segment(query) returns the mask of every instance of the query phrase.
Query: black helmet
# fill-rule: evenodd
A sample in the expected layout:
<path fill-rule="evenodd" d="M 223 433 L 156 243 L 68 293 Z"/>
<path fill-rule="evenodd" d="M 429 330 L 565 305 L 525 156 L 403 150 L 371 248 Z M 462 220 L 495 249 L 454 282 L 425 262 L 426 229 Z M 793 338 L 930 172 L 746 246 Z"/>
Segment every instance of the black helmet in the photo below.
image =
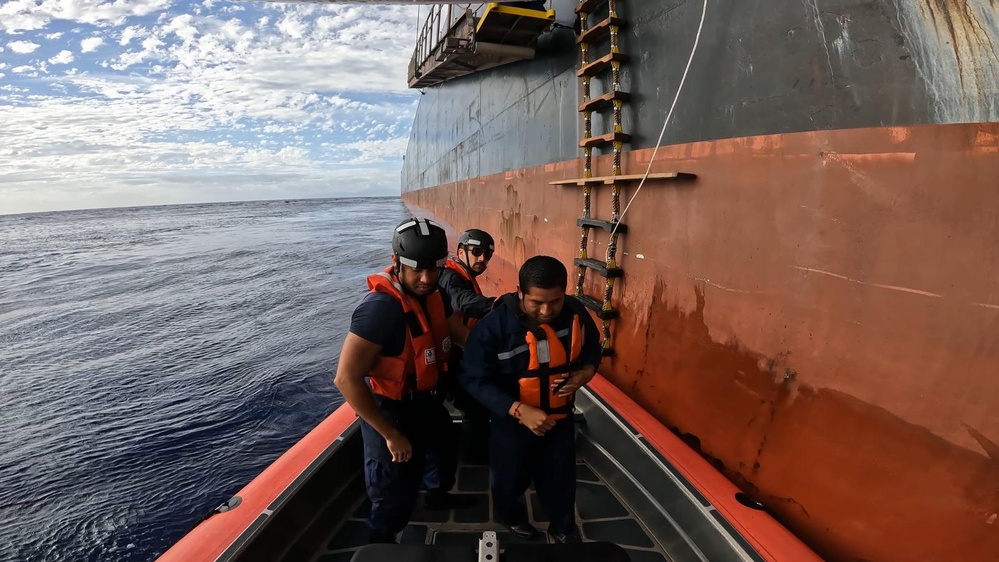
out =
<path fill-rule="evenodd" d="M 447 236 L 443 228 L 428 219 L 420 218 L 412 218 L 406 220 L 396 227 L 393 237 L 392 244 L 393 252 L 398 258 L 400 263 L 414 268 L 427 268 L 442 267 L 446 260 L 448 252 Z"/>
<path fill-rule="evenodd" d="M 491 252 L 495 250 L 495 246 L 494 241 L 491 235 L 484 231 L 479 229 L 470 229 L 463 232 L 460 236 L 458 242 L 459 247 L 477 246 Z"/>

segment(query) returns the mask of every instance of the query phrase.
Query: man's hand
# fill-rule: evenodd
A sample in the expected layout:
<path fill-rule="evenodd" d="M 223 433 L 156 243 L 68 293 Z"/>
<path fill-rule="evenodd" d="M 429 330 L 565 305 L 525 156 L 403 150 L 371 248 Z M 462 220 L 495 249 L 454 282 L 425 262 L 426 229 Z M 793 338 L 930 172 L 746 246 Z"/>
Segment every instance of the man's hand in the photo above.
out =
<path fill-rule="evenodd" d="M 388 449 L 391 453 L 393 462 L 407 462 L 412 459 L 413 449 L 409 440 L 401 432 L 395 431 L 385 438 Z"/>
<path fill-rule="evenodd" d="M 570 373 L 568 380 L 557 393 L 559 397 L 569 397 L 580 388 L 592 380 L 596 372 L 589 369 L 582 369 Z"/>
<path fill-rule="evenodd" d="M 555 421 L 542 410 L 538 408 L 524 404 L 520 404 L 517 418 L 530 430 L 537 435 L 540 436 L 555 426 Z"/>

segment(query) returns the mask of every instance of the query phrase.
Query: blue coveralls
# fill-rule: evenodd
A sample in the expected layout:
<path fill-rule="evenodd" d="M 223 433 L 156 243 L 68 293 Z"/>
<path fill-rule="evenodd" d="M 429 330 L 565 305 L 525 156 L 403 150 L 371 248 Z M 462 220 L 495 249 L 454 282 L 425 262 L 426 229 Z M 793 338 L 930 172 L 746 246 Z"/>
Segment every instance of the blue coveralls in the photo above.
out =
<path fill-rule="evenodd" d="M 475 325 L 467 340 L 464 352 L 460 382 L 469 393 L 487 407 L 491 414 L 491 464 L 493 471 L 492 490 L 497 519 L 503 524 L 516 525 L 528 522 L 524 494 L 533 480 L 540 502 L 550 521 L 549 531 L 555 534 L 569 534 L 575 529 L 575 452 L 574 427 L 571 417 L 560 420 L 544 436 L 538 437 L 508 414 L 510 409 L 519 398 L 519 376 L 528 370 L 529 356 L 525 338 L 527 330 L 517 314 L 519 309 L 505 299 L 496 309 Z M 568 295 L 561 313 L 551 324 L 552 328 L 567 335 L 559 338 L 567 350 L 571 345 L 569 331 L 574 313 L 579 313 L 585 337 L 579 359 L 581 365 L 599 366 L 601 349 L 597 326 L 579 301 Z"/>
<path fill-rule="evenodd" d="M 410 441 L 413 446 L 412 461 L 398 463 L 393 462 L 385 440 L 375 429 L 362 420 L 361 429 L 364 446 L 364 470 L 366 489 L 372 505 L 367 526 L 373 538 L 387 539 L 404 529 L 411 516 L 420 490 L 424 469 L 424 457 L 428 454 L 436 458 L 439 465 L 439 475 L 432 476 L 445 491 L 453 487 L 457 456 L 457 452 L 449 413 L 435 393 L 407 393 L 402 400 L 394 400 L 375 393 L 374 400 L 379 409 Z M 401 353 L 407 336 L 406 321 L 401 305 L 386 293 L 371 292 L 365 297 L 355 310 L 351 319 L 350 332 L 382 346 L 382 356 L 396 356 Z M 452 307 L 445 301 L 445 314 L 450 317 Z"/>

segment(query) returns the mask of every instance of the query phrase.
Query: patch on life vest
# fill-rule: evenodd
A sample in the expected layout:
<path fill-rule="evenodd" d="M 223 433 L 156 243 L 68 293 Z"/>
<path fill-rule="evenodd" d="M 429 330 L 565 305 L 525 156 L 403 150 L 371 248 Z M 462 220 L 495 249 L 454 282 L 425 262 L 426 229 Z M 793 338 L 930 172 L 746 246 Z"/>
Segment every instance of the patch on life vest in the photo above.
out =
<path fill-rule="evenodd" d="M 450 337 L 445 337 L 441 345 L 442 351 L 445 353 L 449 353 L 452 345 Z"/>
<path fill-rule="evenodd" d="M 538 359 L 539 363 L 545 364 L 551 362 L 550 353 L 550 345 L 547 340 L 543 340 L 538 342 L 537 347 L 537 351 Z"/>
<path fill-rule="evenodd" d="M 425 363 L 428 365 L 435 364 L 436 362 L 435 350 L 432 348 L 425 350 Z"/>

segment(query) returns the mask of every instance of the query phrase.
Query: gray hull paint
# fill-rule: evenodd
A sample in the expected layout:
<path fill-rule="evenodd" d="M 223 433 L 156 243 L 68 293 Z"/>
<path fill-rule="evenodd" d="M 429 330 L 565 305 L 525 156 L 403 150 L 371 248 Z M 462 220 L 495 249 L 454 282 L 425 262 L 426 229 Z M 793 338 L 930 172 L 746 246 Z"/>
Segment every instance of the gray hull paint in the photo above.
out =
<path fill-rule="evenodd" d="M 890 2 L 863 0 L 754 0 L 743 2 L 710 0 L 700 45 L 663 144 L 814 130 L 999 120 L 999 18 L 994 0 L 969 0 L 966 7 L 929 0 L 897 0 Z M 575 73 L 578 53 L 571 30 L 557 29 L 540 40 L 537 59 L 461 78 L 426 90 L 417 111 L 402 174 L 403 192 L 491 174 L 577 158 L 579 85 Z M 631 149 L 654 146 L 694 41 L 702 6 L 697 0 L 619 0 L 619 15 L 630 23 L 621 36 L 621 50 L 632 57 L 622 68 L 622 88 L 634 95 L 624 111 L 624 130 L 632 134 Z M 574 25 L 574 0 L 554 0 L 560 24 Z M 594 134 L 608 131 L 608 121 L 594 114 Z M 609 89 L 606 78 L 593 82 L 593 96 Z"/>

